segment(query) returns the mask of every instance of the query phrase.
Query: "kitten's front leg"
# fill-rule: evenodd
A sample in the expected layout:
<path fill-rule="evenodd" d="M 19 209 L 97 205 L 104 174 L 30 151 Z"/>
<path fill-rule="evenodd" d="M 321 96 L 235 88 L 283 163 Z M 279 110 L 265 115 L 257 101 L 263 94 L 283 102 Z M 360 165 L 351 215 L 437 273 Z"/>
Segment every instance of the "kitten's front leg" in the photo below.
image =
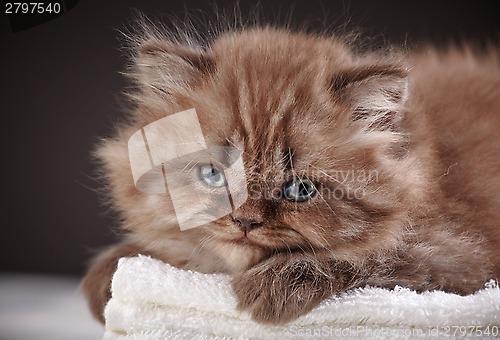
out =
<path fill-rule="evenodd" d="M 119 258 L 124 257 L 134 256 L 140 253 L 146 253 L 140 251 L 140 248 L 136 245 L 124 242 L 110 248 L 94 260 L 88 271 L 82 281 L 81 286 L 83 292 L 87 299 L 89 307 L 94 317 L 104 324 L 104 308 L 111 296 L 110 286 L 112 277 L 116 269 Z"/>
<path fill-rule="evenodd" d="M 232 287 L 239 301 L 238 308 L 250 312 L 254 320 L 264 323 L 277 324 L 286 323 L 308 312 L 328 297 L 338 292 L 352 287 L 356 280 L 352 275 L 353 271 L 351 266 L 345 263 L 337 263 L 330 260 L 321 260 L 312 255 L 298 254 L 277 254 L 235 277 L 232 282 Z"/>

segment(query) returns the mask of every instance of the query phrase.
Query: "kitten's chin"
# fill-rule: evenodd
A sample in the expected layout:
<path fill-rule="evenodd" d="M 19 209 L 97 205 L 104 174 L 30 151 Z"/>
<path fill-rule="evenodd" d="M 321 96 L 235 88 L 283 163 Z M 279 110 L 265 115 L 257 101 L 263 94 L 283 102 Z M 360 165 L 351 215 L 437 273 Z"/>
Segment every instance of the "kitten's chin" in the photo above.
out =
<path fill-rule="evenodd" d="M 220 245 L 214 248 L 214 250 L 217 254 L 226 264 L 227 268 L 229 268 L 231 272 L 239 272 L 247 269 L 253 266 L 262 260 L 266 255 L 268 251 L 260 244 L 248 238 L 242 238 L 232 239 L 224 239 L 217 242 Z"/>

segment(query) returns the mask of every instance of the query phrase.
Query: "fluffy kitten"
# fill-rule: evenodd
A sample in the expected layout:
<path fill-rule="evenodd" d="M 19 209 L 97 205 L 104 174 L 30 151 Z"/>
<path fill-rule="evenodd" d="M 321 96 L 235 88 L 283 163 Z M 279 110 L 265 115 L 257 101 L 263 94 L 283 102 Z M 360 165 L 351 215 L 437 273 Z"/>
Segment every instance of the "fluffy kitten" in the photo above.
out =
<path fill-rule="evenodd" d="M 109 188 L 110 200 L 123 219 L 124 239 L 97 258 L 82 283 L 94 315 L 102 320 L 103 306 L 108 302 L 110 281 L 119 257 L 145 253 L 180 268 L 210 273 L 231 273 L 233 289 L 241 310 L 247 310 L 258 322 L 280 324 L 304 314 L 333 294 L 366 284 L 389 288 L 399 285 L 421 291 L 438 289 L 465 295 L 480 289 L 487 280 L 500 278 L 500 57 L 497 48 L 481 54 L 451 48 L 442 53 L 431 48 L 420 52 L 370 52 L 359 55 L 341 38 L 264 27 L 230 31 L 221 34 L 205 45 L 145 27 L 133 47 L 133 64 L 127 73 L 137 89 L 130 94 L 136 106 L 125 123 L 118 127 L 116 137 L 104 140 L 97 150 Z M 131 135 L 157 119 L 195 107 L 207 145 L 235 147 L 242 151 L 249 196 L 244 204 L 226 216 L 192 229 L 180 231 L 170 194 L 147 194 L 137 189 L 132 177 L 127 144 Z M 199 181 L 201 161 L 183 167 Z M 197 192 L 185 190 L 194 199 Z"/>

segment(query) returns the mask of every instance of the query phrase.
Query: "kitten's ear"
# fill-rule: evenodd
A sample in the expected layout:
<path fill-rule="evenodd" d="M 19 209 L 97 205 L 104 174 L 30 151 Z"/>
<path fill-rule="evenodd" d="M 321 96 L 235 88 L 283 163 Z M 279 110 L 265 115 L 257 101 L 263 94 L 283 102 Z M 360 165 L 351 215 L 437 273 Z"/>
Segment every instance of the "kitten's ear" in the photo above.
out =
<path fill-rule="evenodd" d="M 150 39 L 140 44 L 137 48 L 137 56 L 135 64 L 135 77 L 138 83 L 142 88 L 165 94 L 170 94 L 177 90 L 187 88 L 191 86 L 200 78 L 205 74 L 211 72 L 215 65 L 213 58 L 205 51 L 200 47 L 191 46 L 175 43 L 167 40 L 155 39 Z"/>
<path fill-rule="evenodd" d="M 385 129 L 395 126 L 401 118 L 403 106 L 406 101 L 408 93 L 408 85 L 407 70 L 402 67 L 390 65 L 378 65 L 372 66 L 360 67 L 340 72 L 334 76 L 331 86 L 335 96 L 347 102 L 351 105 L 353 111 L 352 120 L 364 120 L 370 129 Z"/>

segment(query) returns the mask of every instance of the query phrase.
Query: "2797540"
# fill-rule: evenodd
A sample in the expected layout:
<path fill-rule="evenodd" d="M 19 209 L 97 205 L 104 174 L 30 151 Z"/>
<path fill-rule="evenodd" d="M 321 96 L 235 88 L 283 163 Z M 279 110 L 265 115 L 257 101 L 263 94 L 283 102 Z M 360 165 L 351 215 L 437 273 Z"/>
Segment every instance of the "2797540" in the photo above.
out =
<path fill-rule="evenodd" d="M 43 3 L 31 2 L 5 2 L 5 14 L 36 14 L 53 13 L 57 14 L 61 12 L 61 4 L 58 2 Z"/>

